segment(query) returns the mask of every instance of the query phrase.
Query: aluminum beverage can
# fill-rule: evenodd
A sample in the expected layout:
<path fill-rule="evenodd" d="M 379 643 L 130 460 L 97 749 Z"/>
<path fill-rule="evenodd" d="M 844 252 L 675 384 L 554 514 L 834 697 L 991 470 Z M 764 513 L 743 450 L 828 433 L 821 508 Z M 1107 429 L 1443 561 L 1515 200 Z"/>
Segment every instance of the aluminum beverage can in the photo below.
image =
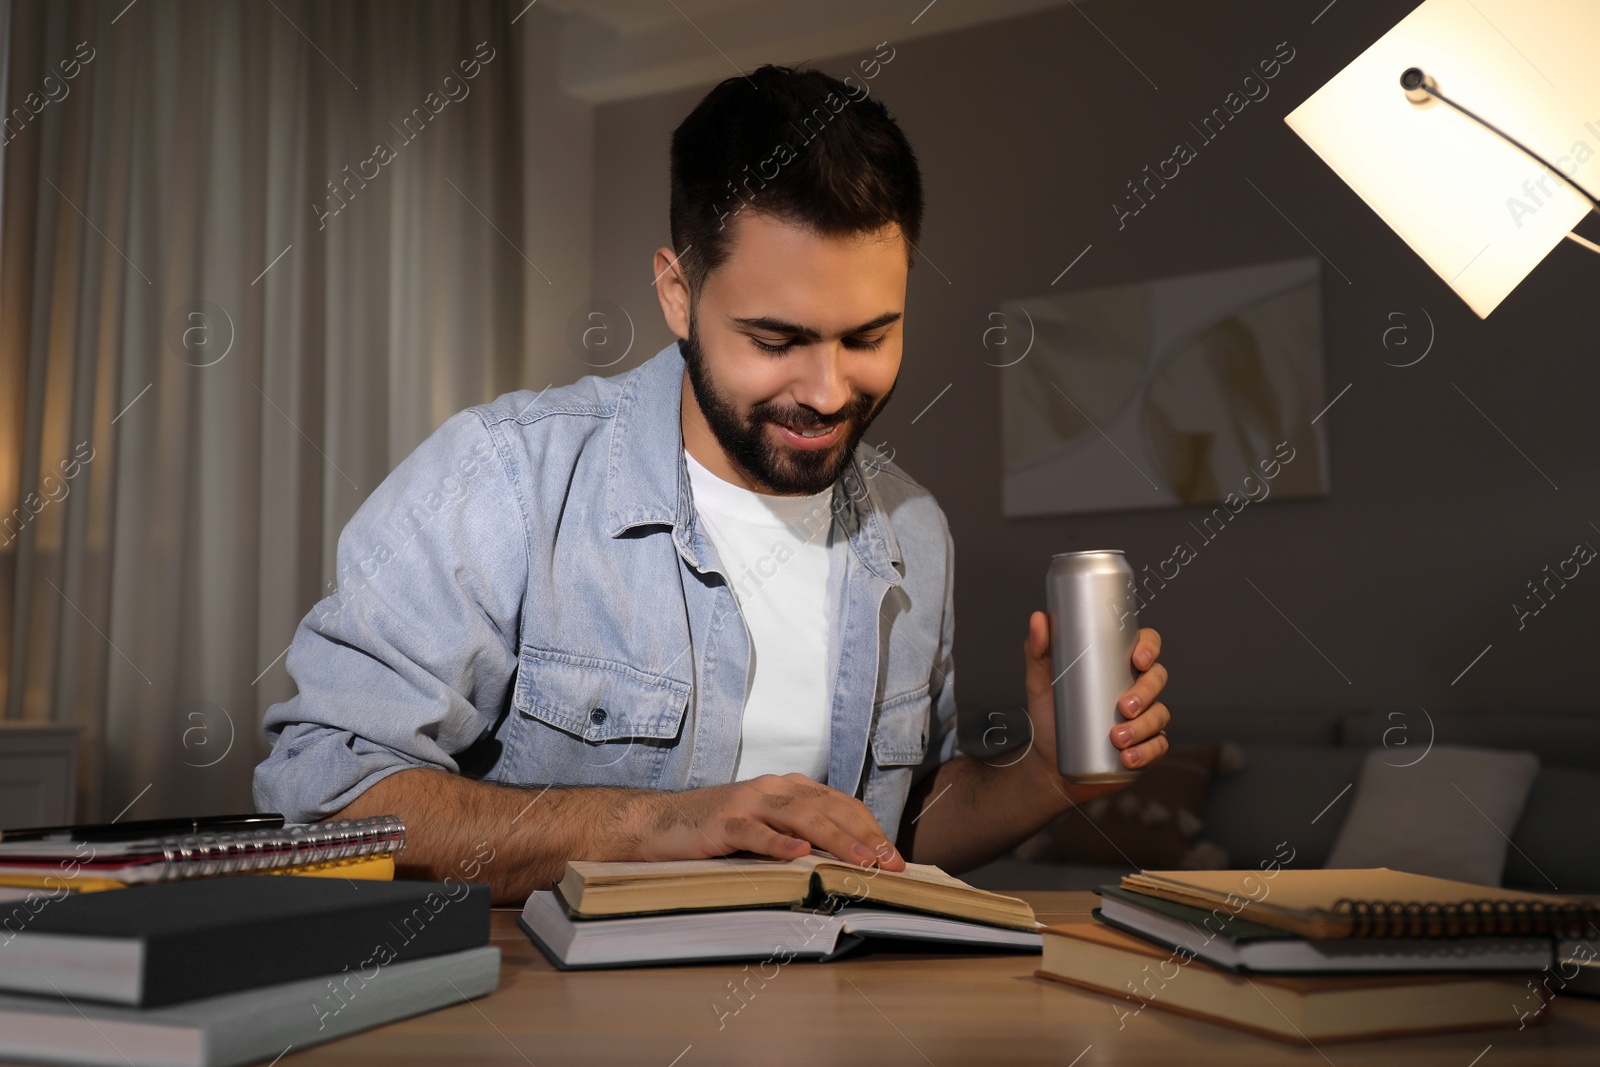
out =
<path fill-rule="evenodd" d="M 1114 726 L 1125 719 L 1117 708 L 1117 700 L 1128 691 L 1136 677 L 1131 659 L 1138 630 L 1133 570 L 1120 549 L 1054 554 L 1046 577 L 1046 599 L 1052 634 L 1053 687 L 1058 771 L 1075 784 L 1118 783 L 1136 780 L 1140 772 L 1126 768 L 1109 736 Z"/>

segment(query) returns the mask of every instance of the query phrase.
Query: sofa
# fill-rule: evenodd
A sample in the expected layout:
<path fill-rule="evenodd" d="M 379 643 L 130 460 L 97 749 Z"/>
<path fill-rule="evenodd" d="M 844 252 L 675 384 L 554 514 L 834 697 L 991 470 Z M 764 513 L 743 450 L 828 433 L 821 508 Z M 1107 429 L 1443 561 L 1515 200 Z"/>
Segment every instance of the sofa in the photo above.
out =
<path fill-rule="evenodd" d="M 1370 751 L 1385 750 L 1384 761 L 1397 765 L 1427 757 L 1430 744 L 1533 753 L 1540 763 L 1515 828 L 1496 828 L 1510 840 L 1500 882 L 1506 887 L 1533 891 L 1600 894 L 1600 715 L 1570 713 L 1452 713 L 1409 711 L 1350 713 L 1262 712 L 1184 712 L 1167 731 L 1174 748 L 1233 744 L 1237 770 L 1214 777 L 1206 791 L 1198 838 L 1221 846 L 1230 867 L 1253 867 L 1272 857 L 1282 841 L 1295 850 L 1294 867 L 1324 867 L 1359 791 L 1363 766 Z M 998 890 L 1085 890 L 1117 880 L 1134 868 L 1125 864 L 1028 861 L 1013 852 L 960 876 L 977 887 Z M 1453 822 L 1443 819 L 1433 832 L 1451 834 Z M 1463 803 L 1458 818 L 1477 818 Z"/>

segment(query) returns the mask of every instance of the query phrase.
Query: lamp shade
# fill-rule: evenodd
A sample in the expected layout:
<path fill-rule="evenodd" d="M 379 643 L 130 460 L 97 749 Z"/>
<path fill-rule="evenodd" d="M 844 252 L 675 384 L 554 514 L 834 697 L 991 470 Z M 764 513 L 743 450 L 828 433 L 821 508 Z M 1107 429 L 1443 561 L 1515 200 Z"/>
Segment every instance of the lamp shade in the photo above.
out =
<path fill-rule="evenodd" d="M 1487 128 L 1436 99 L 1414 104 L 1399 83 L 1403 70 L 1421 68 L 1445 96 L 1521 141 L 1592 192 L 1600 179 L 1600 0 L 1427 0 L 1285 118 L 1289 126 L 1482 317 L 1487 317 L 1574 226 L 1591 205 L 1557 176 Z"/>

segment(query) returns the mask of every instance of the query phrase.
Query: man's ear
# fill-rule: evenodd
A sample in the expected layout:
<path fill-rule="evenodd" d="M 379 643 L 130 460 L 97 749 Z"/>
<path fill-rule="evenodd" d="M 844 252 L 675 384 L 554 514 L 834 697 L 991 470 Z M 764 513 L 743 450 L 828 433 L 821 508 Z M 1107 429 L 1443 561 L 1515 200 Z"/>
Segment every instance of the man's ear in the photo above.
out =
<path fill-rule="evenodd" d="M 655 251 L 653 263 L 655 278 L 655 287 L 667 326 L 679 339 L 687 339 L 689 335 L 689 318 L 690 292 L 677 255 L 671 248 L 661 247 Z"/>

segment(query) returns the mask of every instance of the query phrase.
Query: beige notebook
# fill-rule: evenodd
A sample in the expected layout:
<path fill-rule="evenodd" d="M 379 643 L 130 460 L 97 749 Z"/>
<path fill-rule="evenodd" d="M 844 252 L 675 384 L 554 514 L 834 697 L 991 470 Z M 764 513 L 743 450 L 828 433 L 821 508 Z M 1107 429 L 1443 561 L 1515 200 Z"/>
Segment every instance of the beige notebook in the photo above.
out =
<path fill-rule="evenodd" d="M 1023 900 L 975 888 L 931 865 L 908 863 L 904 872 L 862 868 L 818 850 L 789 861 L 743 853 L 707 859 L 646 862 L 571 861 L 556 888 L 572 915 L 583 918 L 705 909 L 777 906 L 828 908 L 831 902 L 897 906 L 932 914 L 1032 931 L 1037 928 L 1032 908 Z"/>
<path fill-rule="evenodd" d="M 1538 894 L 1436 878 L 1388 869 L 1283 869 L 1272 873 L 1256 870 L 1187 871 L 1146 871 L 1122 877 L 1125 889 L 1245 918 L 1310 938 L 1382 936 L 1593 936 L 1600 928 L 1600 898 Z"/>

